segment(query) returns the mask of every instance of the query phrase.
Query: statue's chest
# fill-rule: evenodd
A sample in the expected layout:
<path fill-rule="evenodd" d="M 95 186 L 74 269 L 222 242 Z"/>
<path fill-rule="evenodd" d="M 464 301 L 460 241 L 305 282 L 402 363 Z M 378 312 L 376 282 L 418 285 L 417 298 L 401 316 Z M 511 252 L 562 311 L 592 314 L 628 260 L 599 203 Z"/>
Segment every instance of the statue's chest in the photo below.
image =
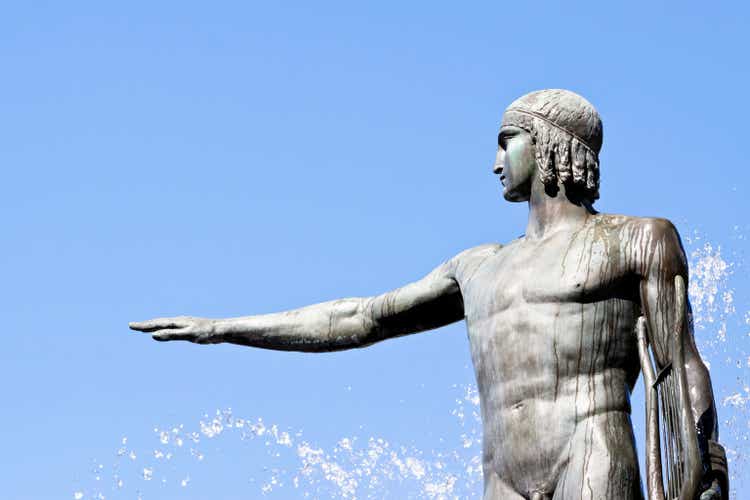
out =
<path fill-rule="evenodd" d="M 614 251 L 602 242 L 571 239 L 567 240 L 560 239 L 534 244 L 519 242 L 506 246 L 480 266 L 461 283 L 467 315 L 496 313 L 521 304 L 586 302 L 602 300 L 621 293 L 627 279 L 626 264 L 617 251 Z"/>

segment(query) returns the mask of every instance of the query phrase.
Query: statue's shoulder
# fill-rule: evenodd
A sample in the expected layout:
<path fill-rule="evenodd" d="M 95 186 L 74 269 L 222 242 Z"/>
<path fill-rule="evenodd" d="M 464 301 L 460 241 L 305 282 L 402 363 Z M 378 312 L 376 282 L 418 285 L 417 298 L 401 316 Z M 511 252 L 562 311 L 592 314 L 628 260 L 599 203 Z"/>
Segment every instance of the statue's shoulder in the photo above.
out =
<path fill-rule="evenodd" d="M 489 243 L 476 246 L 463 251 L 454 257 L 457 261 L 462 262 L 485 258 L 499 252 L 503 245 L 498 243 Z"/>
<path fill-rule="evenodd" d="M 599 213 L 594 216 L 595 224 L 616 230 L 622 234 L 622 237 L 629 238 L 637 238 L 651 240 L 655 238 L 660 240 L 666 235 L 678 234 L 673 223 L 669 219 L 658 217 L 646 217 L 615 214 L 605 214 Z"/>
<path fill-rule="evenodd" d="M 614 238 L 629 255 L 629 262 L 637 269 L 642 269 L 651 263 L 655 257 L 662 259 L 668 258 L 684 264 L 684 251 L 680 237 L 674 224 L 668 219 L 660 217 L 642 217 L 618 215 L 596 215 L 601 218 L 601 224 L 614 229 L 611 233 L 616 234 Z"/>
<path fill-rule="evenodd" d="M 456 276 L 464 276 L 468 273 L 473 274 L 489 259 L 498 253 L 502 249 L 503 245 L 496 243 L 489 243 L 470 248 L 463 251 L 451 259 L 453 266 L 454 272 Z"/>

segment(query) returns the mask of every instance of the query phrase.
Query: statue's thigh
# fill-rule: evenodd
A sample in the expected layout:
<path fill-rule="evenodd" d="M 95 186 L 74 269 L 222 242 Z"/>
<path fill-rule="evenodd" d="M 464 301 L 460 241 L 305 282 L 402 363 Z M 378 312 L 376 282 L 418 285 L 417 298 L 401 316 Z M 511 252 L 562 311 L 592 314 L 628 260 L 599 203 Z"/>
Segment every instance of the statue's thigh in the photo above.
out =
<path fill-rule="evenodd" d="M 611 412 L 586 419 L 579 424 L 569 450 L 567 463 L 555 488 L 553 500 L 642 500 L 643 496 L 634 441 L 629 416 L 621 412 Z"/>

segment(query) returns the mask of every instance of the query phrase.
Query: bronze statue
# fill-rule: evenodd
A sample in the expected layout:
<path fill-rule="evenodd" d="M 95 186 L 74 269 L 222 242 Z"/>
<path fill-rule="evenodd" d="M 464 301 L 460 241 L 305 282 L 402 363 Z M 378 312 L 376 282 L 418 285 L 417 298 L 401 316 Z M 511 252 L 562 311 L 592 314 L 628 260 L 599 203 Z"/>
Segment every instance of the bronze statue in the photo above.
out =
<path fill-rule="evenodd" d="M 483 426 L 484 498 L 508 500 L 641 499 L 643 495 L 631 422 L 630 394 L 643 365 L 647 389 L 648 459 L 647 484 L 650 498 L 728 499 L 726 460 L 718 439 L 717 417 L 709 374 L 696 349 L 685 289 L 688 269 L 679 235 L 669 220 L 597 213 L 592 205 L 599 196 L 599 153 L 602 143 L 602 123 L 592 104 L 576 94 L 565 90 L 545 90 L 528 94 L 510 104 L 503 117 L 495 166 L 508 201 L 529 203 L 529 217 L 525 235 L 507 244 L 491 243 L 467 250 L 438 266 L 423 279 L 379 296 L 336 300 L 282 313 L 227 319 L 176 317 L 131 323 L 130 328 L 151 333 L 155 340 L 186 340 L 201 344 L 226 342 L 269 349 L 320 352 L 364 347 L 389 338 L 425 331 L 465 319 L 480 397 Z M 661 421 L 663 446 L 660 451 L 658 427 Z M 661 471 L 667 472 L 665 493 Z"/>

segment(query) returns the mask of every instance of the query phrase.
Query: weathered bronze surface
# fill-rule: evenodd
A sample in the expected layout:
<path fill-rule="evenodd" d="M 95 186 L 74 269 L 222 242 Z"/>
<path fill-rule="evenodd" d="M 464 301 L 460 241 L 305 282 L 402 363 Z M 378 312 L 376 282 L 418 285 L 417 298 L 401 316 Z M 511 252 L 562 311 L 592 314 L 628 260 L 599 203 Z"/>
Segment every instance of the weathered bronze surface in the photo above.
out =
<path fill-rule="evenodd" d="M 499 175 L 506 201 L 528 202 L 529 217 L 525 235 L 506 244 L 491 243 L 467 250 L 440 265 L 423 279 L 376 297 L 341 299 L 281 313 L 228 319 L 177 317 L 130 323 L 132 329 L 151 333 L 155 340 L 185 340 L 201 344 L 226 342 L 269 349 L 320 352 L 363 347 L 390 338 L 424 331 L 465 319 L 480 397 L 484 432 L 483 447 L 484 499 L 643 499 L 628 399 L 643 365 L 647 384 L 647 484 L 650 498 L 727 499 L 726 465 L 718 439 L 717 418 L 709 374 L 696 349 L 685 289 L 688 268 L 679 235 L 668 220 L 598 213 L 592 206 L 599 195 L 599 153 L 602 143 L 602 124 L 596 109 L 579 95 L 561 89 L 529 93 L 512 103 L 504 114 L 494 172 Z M 656 372 L 665 372 L 661 392 L 655 387 Z M 674 378 L 666 373 L 674 365 Z"/>

